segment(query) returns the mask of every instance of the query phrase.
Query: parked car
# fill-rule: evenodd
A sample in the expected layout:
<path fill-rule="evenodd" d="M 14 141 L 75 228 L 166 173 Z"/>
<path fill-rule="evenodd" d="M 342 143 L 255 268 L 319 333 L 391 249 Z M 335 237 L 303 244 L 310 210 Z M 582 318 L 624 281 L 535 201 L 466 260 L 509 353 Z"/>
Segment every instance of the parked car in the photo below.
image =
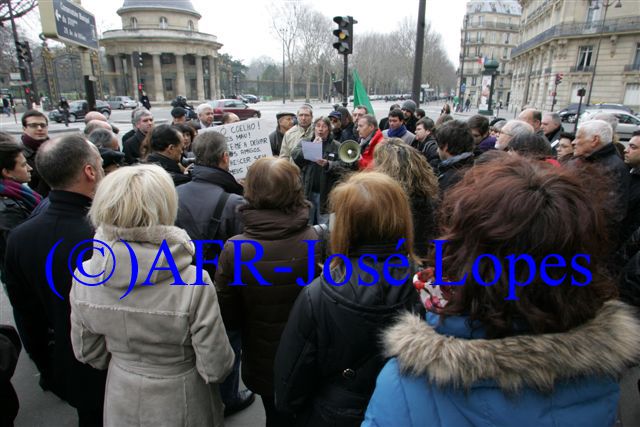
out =
<path fill-rule="evenodd" d="M 243 97 L 245 102 L 250 103 L 257 103 L 261 100 L 260 99 L 258 96 L 250 94 L 242 94 L 241 96 Z"/>
<path fill-rule="evenodd" d="M 223 99 L 219 100 L 207 101 L 212 107 L 214 111 L 214 122 L 222 122 L 222 115 L 226 112 L 234 113 L 242 120 L 261 117 L 261 112 L 251 108 L 245 103 L 240 100 L 232 99 Z"/>
<path fill-rule="evenodd" d="M 580 123 L 589 120 L 599 113 L 609 113 L 615 115 L 618 120 L 618 124 L 616 132 L 620 140 L 626 141 L 631 139 L 633 132 L 640 130 L 640 118 L 629 113 L 618 109 L 587 109 L 580 117 Z"/>
<path fill-rule="evenodd" d="M 112 109 L 125 109 L 129 108 L 134 109 L 138 107 L 139 103 L 135 100 L 128 96 L 114 96 L 109 98 L 108 98 L 107 102 Z"/>
<path fill-rule="evenodd" d="M 597 104 L 589 104 L 591 105 L 582 104 L 580 110 L 580 114 L 581 114 L 588 110 L 593 110 L 612 109 L 624 111 L 628 113 L 632 113 L 630 108 L 626 106 L 621 104 L 605 103 L 599 103 Z M 578 111 L 578 103 L 573 103 L 558 112 L 563 122 L 575 123 Z"/>
<path fill-rule="evenodd" d="M 89 110 L 87 101 L 83 100 L 69 102 L 69 112 L 68 121 L 72 123 L 83 119 Z M 96 100 L 96 110 L 103 114 L 108 119 L 111 114 L 111 108 L 107 102 L 99 100 Z M 59 108 L 52 110 L 49 114 L 50 121 L 54 121 L 59 123 L 64 122 L 64 117 L 62 112 Z"/>

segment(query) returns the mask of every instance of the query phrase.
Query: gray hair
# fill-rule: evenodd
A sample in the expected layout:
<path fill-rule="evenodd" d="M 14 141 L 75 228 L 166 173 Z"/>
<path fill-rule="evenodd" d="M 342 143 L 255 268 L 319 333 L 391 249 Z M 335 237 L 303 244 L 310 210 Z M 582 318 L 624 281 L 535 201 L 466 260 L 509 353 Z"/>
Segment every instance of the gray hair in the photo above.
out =
<path fill-rule="evenodd" d="M 203 103 L 199 105 L 198 106 L 196 109 L 196 113 L 199 115 L 203 113 L 206 109 L 212 109 L 213 111 L 213 107 L 209 104 L 207 103 Z"/>
<path fill-rule="evenodd" d="M 93 143 L 97 148 L 112 148 L 112 141 L 115 135 L 114 133 L 106 129 L 102 128 L 97 128 L 90 133 L 88 137 L 89 141 Z"/>
<path fill-rule="evenodd" d="M 36 168 L 41 176 L 50 187 L 55 190 L 59 189 L 63 190 L 73 185 L 78 178 L 85 165 L 90 164 L 97 168 L 102 166 L 96 162 L 100 159 L 97 148 L 80 135 L 74 134 L 57 139 L 45 142 L 39 149 L 36 156 Z"/>
<path fill-rule="evenodd" d="M 199 133 L 194 140 L 191 147 L 196 157 L 195 164 L 208 167 L 217 167 L 223 158 L 224 153 L 228 151 L 228 147 L 225 136 L 218 132 L 212 131 Z"/>
<path fill-rule="evenodd" d="M 138 112 L 143 111 L 148 111 L 145 107 L 141 106 L 137 107 L 131 111 L 131 122 L 134 127 L 137 123 L 136 119 Z"/>
<path fill-rule="evenodd" d="M 360 118 L 359 120 L 365 119 L 369 125 L 371 125 L 377 128 L 378 126 L 378 124 L 375 117 L 374 116 L 369 114 L 366 114 L 361 117 Z"/>
<path fill-rule="evenodd" d="M 606 122 L 612 127 L 613 133 L 616 133 L 617 126 L 618 124 L 618 120 L 616 116 L 614 114 L 610 113 L 599 113 L 594 116 L 593 116 L 592 120 L 601 120 Z"/>
<path fill-rule="evenodd" d="M 555 112 L 548 112 L 544 114 L 544 117 L 549 117 L 551 121 L 557 125 L 560 125 L 561 123 L 561 118 L 559 114 Z"/>
<path fill-rule="evenodd" d="M 143 118 L 148 116 L 152 116 L 151 112 L 145 108 L 142 108 L 135 110 L 133 114 L 132 115 L 132 123 L 135 125 L 133 126 L 138 125 Z"/>
<path fill-rule="evenodd" d="M 495 123 L 490 127 L 495 131 L 500 131 L 504 126 L 507 122 L 506 120 L 500 120 Z"/>
<path fill-rule="evenodd" d="M 298 108 L 297 113 L 298 114 L 299 114 L 301 110 L 305 110 L 309 113 L 310 113 L 313 118 L 313 109 L 311 105 L 307 104 L 304 104 Z"/>
<path fill-rule="evenodd" d="M 580 124 L 579 131 L 582 131 L 589 139 L 595 136 L 599 136 L 601 141 L 602 145 L 612 142 L 613 138 L 613 130 L 610 124 L 603 120 L 590 120 Z"/>
<path fill-rule="evenodd" d="M 515 119 L 507 121 L 503 127 L 503 129 L 508 126 L 508 128 L 512 137 L 521 136 L 534 133 L 533 127 L 529 123 L 519 120 Z"/>

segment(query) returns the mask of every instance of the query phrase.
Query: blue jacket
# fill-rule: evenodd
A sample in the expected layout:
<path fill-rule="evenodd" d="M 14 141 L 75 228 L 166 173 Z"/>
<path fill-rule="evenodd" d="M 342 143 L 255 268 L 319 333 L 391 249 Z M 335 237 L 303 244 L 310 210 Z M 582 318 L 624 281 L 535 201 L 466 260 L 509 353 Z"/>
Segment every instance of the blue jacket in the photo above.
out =
<path fill-rule="evenodd" d="M 638 360 L 640 349 L 640 323 L 629 306 L 617 301 L 612 301 L 605 304 L 596 317 L 583 325 L 565 333 L 538 335 L 521 335 L 498 339 L 485 340 L 483 330 L 470 329 L 464 317 L 450 317 L 441 323 L 438 316 L 429 314 L 427 322 L 415 316 L 405 315 L 384 334 L 386 355 L 392 357 L 378 376 L 375 391 L 368 406 L 363 426 L 518 426 L 611 426 L 615 423 L 619 392 L 617 377 L 626 367 Z"/>

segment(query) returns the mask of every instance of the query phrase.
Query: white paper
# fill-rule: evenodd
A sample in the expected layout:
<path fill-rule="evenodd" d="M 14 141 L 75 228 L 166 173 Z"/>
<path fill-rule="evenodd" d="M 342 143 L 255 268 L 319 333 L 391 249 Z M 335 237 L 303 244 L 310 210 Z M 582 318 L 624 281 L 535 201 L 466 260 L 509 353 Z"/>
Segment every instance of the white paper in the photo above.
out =
<path fill-rule="evenodd" d="M 303 155 L 305 159 L 314 162 L 322 158 L 322 143 L 318 143 L 311 141 L 302 141 L 302 147 Z"/>

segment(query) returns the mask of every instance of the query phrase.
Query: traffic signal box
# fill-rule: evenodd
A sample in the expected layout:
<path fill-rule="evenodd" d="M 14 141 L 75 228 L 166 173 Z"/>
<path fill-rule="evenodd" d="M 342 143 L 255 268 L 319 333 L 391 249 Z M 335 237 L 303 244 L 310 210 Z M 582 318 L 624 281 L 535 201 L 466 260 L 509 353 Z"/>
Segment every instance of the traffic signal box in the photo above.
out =
<path fill-rule="evenodd" d="M 352 16 L 337 16 L 332 19 L 338 26 L 338 28 L 332 32 L 339 39 L 332 45 L 341 54 L 347 55 L 353 53 L 353 27 L 354 21 Z"/>

